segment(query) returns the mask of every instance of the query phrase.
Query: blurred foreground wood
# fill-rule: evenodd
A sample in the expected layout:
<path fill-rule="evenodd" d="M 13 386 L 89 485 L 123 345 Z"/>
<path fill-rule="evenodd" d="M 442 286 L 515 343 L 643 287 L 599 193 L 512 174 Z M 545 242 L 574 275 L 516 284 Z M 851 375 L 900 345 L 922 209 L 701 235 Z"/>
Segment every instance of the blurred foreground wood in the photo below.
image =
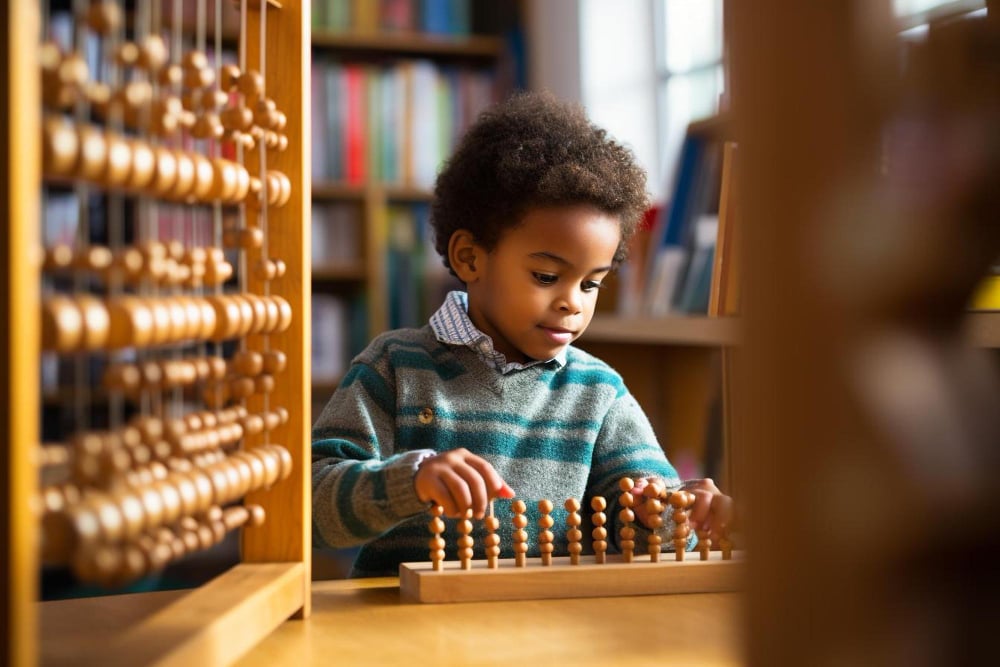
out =
<path fill-rule="evenodd" d="M 749 561 L 747 633 L 749 664 L 836 664 L 867 665 L 976 664 L 993 653 L 1000 575 L 991 563 L 1000 544 L 996 507 L 1000 399 L 993 353 L 970 349 L 960 336 L 965 304 L 974 285 L 1000 253 L 1000 204 L 994 183 L 1000 166 L 1000 37 L 994 23 L 983 18 L 933 26 L 925 47 L 912 54 L 908 78 L 899 77 L 899 52 L 888 0 L 760 0 L 728 3 L 733 100 L 740 153 L 739 214 L 745 242 L 745 346 L 737 372 L 738 397 L 745 419 L 737 465 L 749 489 L 746 505 Z"/>

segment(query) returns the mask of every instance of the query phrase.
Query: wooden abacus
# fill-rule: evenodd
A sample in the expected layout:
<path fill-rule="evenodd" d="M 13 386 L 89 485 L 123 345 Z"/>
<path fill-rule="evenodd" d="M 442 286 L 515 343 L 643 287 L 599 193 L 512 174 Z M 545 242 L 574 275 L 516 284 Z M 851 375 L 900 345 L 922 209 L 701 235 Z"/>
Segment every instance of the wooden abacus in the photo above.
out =
<path fill-rule="evenodd" d="M 538 501 L 539 519 L 536 537 L 540 554 L 538 558 L 527 558 L 525 503 L 516 499 L 511 506 L 515 530 L 512 536 L 515 558 L 498 559 L 490 553 L 499 543 L 492 531 L 497 522 L 491 511 L 484 519 L 486 558 L 478 561 L 460 551 L 469 547 L 470 520 L 459 521 L 460 561 L 444 561 L 443 524 L 440 507 L 432 508 L 432 562 L 402 563 L 399 568 L 401 597 L 413 601 L 430 603 L 720 592 L 740 590 L 743 569 L 742 554 L 734 554 L 729 536 L 721 540 L 721 551 L 711 551 L 707 538 L 696 553 L 685 553 L 689 536 L 688 513 L 695 496 L 683 490 L 670 492 L 655 482 L 642 489 L 646 507 L 654 523 L 669 505 L 673 526 L 670 537 L 676 554 L 673 559 L 660 559 L 661 537 L 654 533 L 648 538 L 649 554 L 634 554 L 633 480 L 624 477 L 620 483 L 622 512 L 618 543 L 623 553 L 607 554 L 606 499 L 597 495 L 591 500 L 593 531 L 592 554 L 582 554 L 580 499 L 566 499 L 568 556 L 554 556 L 551 531 L 553 502 L 546 500 Z"/>
<path fill-rule="evenodd" d="M 224 664 L 231 663 L 288 617 L 309 615 L 309 231 L 308 68 L 310 57 L 308 4 L 299 0 L 87 0 L 73 3 L 67 22 L 45 1 L 5 0 L 3 85 L 8 137 L 3 143 L 3 332 L 4 404 L 0 412 L 2 585 L 7 593 L 0 622 L 4 664 L 29 665 L 63 658 L 131 664 Z M 215 543 L 241 529 L 240 564 L 129 626 L 103 628 L 100 635 L 81 613 L 79 624 L 60 623 L 58 641 L 51 637 L 54 603 L 36 604 L 41 565 L 68 568 L 80 582 L 116 588 Z M 60 428 L 56 440 L 43 443 L 39 417 L 43 399 L 41 366 L 73 381 L 57 389 Z M 53 191 L 71 194 L 78 203 L 75 235 L 63 239 L 45 227 L 43 213 Z M 90 229 L 92 199 L 104 204 L 100 230 Z M 223 40 L 238 44 L 237 62 L 222 62 Z M 60 601 L 57 617 L 73 616 L 73 601 Z M 226 22 L 240 25 L 235 34 L 222 35 Z"/>

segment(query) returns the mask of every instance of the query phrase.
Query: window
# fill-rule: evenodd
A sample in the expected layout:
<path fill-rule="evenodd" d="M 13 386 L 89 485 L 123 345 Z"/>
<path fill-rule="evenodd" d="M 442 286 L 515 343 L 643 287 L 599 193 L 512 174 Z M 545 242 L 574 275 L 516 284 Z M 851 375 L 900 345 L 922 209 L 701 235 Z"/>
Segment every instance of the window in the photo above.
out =
<path fill-rule="evenodd" d="M 660 171 L 670 183 L 679 150 L 687 125 L 692 121 L 712 116 L 718 112 L 720 98 L 724 91 L 723 52 L 723 0 L 657 0 L 654 5 L 654 39 L 656 55 L 656 75 Z"/>

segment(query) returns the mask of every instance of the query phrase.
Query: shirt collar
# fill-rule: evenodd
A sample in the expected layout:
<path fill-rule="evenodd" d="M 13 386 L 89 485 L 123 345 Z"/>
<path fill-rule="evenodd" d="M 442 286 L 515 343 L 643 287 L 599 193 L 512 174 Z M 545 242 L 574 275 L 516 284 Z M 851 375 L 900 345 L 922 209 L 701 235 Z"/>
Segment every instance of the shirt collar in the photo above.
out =
<path fill-rule="evenodd" d="M 429 324 L 437 339 L 442 343 L 468 347 L 474 351 L 492 367 L 503 374 L 541 364 L 552 362 L 560 369 L 565 364 L 567 352 L 565 346 L 553 359 L 543 360 L 533 360 L 527 363 L 507 362 L 503 354 L 495 350 L 491 337 L 479 330 L 468 317 L 468 293 L 461 291 L 450 291 L 440 308 L 430 317 Z"/>

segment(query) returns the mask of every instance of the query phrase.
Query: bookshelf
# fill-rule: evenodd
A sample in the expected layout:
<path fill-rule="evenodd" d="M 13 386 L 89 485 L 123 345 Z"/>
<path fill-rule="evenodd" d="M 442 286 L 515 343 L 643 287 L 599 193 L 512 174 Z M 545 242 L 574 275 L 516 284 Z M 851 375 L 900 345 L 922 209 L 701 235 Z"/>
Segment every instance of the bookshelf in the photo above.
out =
<path fill-rule="evenodd" d="M 3 175 L 0 242 L 4 279 L 0 307 L 5 325 L 0 341 L 3 408 L 0 413 L 0 578 L 5 597 L 0 615 L 0 663 L 27 666 L 39 664 L 231 664 L 285 620 L 310 614 L 309 492 L 308 471 L 310 415 L 304 399 L 308 391 L 309 264 L 308 230 L 297 223 L 309 214 L 307 114 L 302 112 L 308 78 L 308 3 L 292 0 L 250 2 L 246 23 L 246 67 L 259 68 L 268 97 L 286 114 L 287 150 L 271 153 L 267 168 L 283 173 L 291 184 L 289 198 L 269 215 L 271 228 L 287 232 L 269 235 L 268 257 L 283 260 L 287 275 L 272 285 L 269 296 L 284 298 L 291 314 L 287 327 L 256 320 L 264 329 L 274 328 L 266 343 L 287 354 L 272 389 L 288 409 L 287 418 L 270 428 L 269 436 L 287 452 L 286 477 L 264 490 L 267 463 L 256 457 L 265 475 L 244 487 L 223 492 L 215 479 L 193 504 L 191 495 L 170 510 L 169 487 L 179 478 L 163 477 L 141 490 L 150 503 L 126 511 L 124 502 L 80 481 L 81 509 L 98 497 L 106 505 L 98 547 L 111 555 L 118 546 L 112 516 L 131 516 L 125 537 L 140 529 L 174 530 L 168 513 L 177 510 L 188 520 L 210 501 L 233 509 L 226 499 L 234 495 L 265 510 L 264 523 L 242 529 L 239 562 L 203 585 L 165 597 L 155 593 L 137 593 L 147 613 L 134 616 L 116 595 L 40 602 L 39 579 L 46 558 L 78 557 L 85 550 L 52 549 L 53 533 L 40 519 L 56 513 L 40 494 L 52 490 L 53 452 L 64 451 L 60 444 L 45 442 L 39 363 L 44 343 L 43 300 L 52 294 L 52 266 L 42 264 L 48 184 L 52 184 L 51 155 L 43 159 L 42 67 L 39 38 L 52 15 L 41 8 L 49 3 L 7 0 L 3 4 L 4 26 L 16 26 L 4 43 L 0 72 L 6 139 L 2 143 Z M 125 342 L 145 359 L 161 361 L 176 353 L 192 354 L 192 312 L 178 311 L 167 327 L 163 319 L 151 329 L 135 328 Z M 108 167 L 106 180 L 89 180 L 72 170 L 62 175 L 96 198 L 129 197 L 155 199 L 148 190 L 124 190 Z M 121 295 L 120 288 L 86 278 L 84 268 L 74 265 L 73 298 L 90 298 L 94 313 L 101 313 L 101 299 Z M 115 345 L 98 343 L 109 322 L 96 316 L 86 321 L 87 348 L 64 356 L 108 361 Z M 85 406 L 86 420 L 75 421 L 62 435 L 94 433 L 104 405 Z M 92 18 L 90 29 L 114 31 L 115 20 L 102 25 L 103 17 L 131 16 L 108 2 L 107 13 Z M 248 276 L 237 297 L 226 287 L 228 299 L 264 292 L 263 281 Z M 129 128 L 129 162 L 151 135 Z M 171 295 L 192 300 L 207 298 L 203 291 L 175 285 Z M 148 349 L 139 339 L 140 330 L 157 337 L 172 350 Z M 250 415 L 266 409 L 267 399 L 254 394 L 245 406 Z M 145 284 L 128 286 L 137 300 L 158 298 Z M 180 416 L 191 407 L 173 397 L 157 396 Z M 268 439 L 247 434 L 241 447 L 247 455 Z M 194 554 L 194 545 L 174 543 L 171 559 Z M 197 203 L 205 209 L 215 205 L 220 196 L 202 193 Z M 249 350 L 260 350 L 263 334 L 244 338 Z M 151 558 L 124 575 L 158 569 Z M 118 480 L 117 493 L 128 494 L 137 482 Z M 171 136 L 171 148 L 193 160 L 193 146 L 176 147 Z M 253 170 L 259 153 L 247 151 L 246 170 Z M 100 125 L 105 142 L 114 139 L 116 129 Z M 246 248 L 241 256 L 251 263 L 264 258 Z M 121 421 L 112 411 L 106 417 L 112 428 Z M 262 66 L 265 58 L 271 63 L 281 62 L 280 71 Z M 193 37 L 186 35 L 184 49 L 192 49 Z M 215 530 L 240 529 L 217 522 Z M 207 337 L 205 317 L 198 332 Z M 62 113 L 47 105 L 45 115 Z M 88 539 L 77 532 L 71 541 Z"/>
<path fill-rule="evenodd" d="M 400 281 L 388 257 L 392 250 L 395 216 L 412 210 L 414 229 L 423 244 L 424 217 L 431 203 L 433 178 L 438 164 L 410 165 L 421 146 L 417 134 L 427 133 L 418 120 L 420 82 L 446 87 L 452 106 L 450 137 L 439 137 L 436 162 L 447 156 L 448 148 L 480 109 L 504 95 L 514 87 L 509 81 L 513 57 L 502 34 L 516 17 L 497 18 L 498 10 L 484 3 L 468 3 L 472 13 L 465 28 L 449 34 L 422 30 L 419 16 L 411 16 L 408 30 L 382 28 L 379 15 L 354 16 L 347 25 L 331 26 L 331 18 L 317 17 L 312 29 L 314 150 L 325 152 L 326 164 L 314 164 L 312 195 L 314 211 L 345 210 L 357 228 L 352 250 L 336 258 L 323 257 L 323 241 L 314 244 L 313 287 L 315 298 L 332 308 L 335 301 L 350 303 L 346 328 L 354 331 L 349 340 L 335 343 L 344 360 L 333 364 L 334 370 L 344 367 L 372 336 L 394 327 L 419 325 L 430 312 L 420 313 L 419 321 L 409 322 L 397 312 L 400 298 L 392 299 Z M 363 142 L 366 162 L 363 175 L 329 157 L 345 149 L 329 133 L 343 131 L 346 146 L 352 121 L 333 111 L 338 96 L 331 94 L 332 69 L 339 72 L 359 67 L 368 84 L 365 106 L 367 121 Z M 390 123 L 381 118 L 386 111 L 373 107 L 399 85 L 408 91 L 393 103 L 404 112 Z M 335 373 L 328 373 L 313 382 L 314 409 L 321 408 L 336 385 Z M 441 268 L 432 247 L 421 260 L 428 269 Z M 429 294 L 420 310 L 436 307 Z M 325 74 L 317 75 L 315 69 L 330 66 Z M 438 272 L 433 279 L 442 282 L 446 279 Z M 314 339 L 323 345 L 319 328 Z M 411 12 L 419 3 L 405 3 Z"/>

